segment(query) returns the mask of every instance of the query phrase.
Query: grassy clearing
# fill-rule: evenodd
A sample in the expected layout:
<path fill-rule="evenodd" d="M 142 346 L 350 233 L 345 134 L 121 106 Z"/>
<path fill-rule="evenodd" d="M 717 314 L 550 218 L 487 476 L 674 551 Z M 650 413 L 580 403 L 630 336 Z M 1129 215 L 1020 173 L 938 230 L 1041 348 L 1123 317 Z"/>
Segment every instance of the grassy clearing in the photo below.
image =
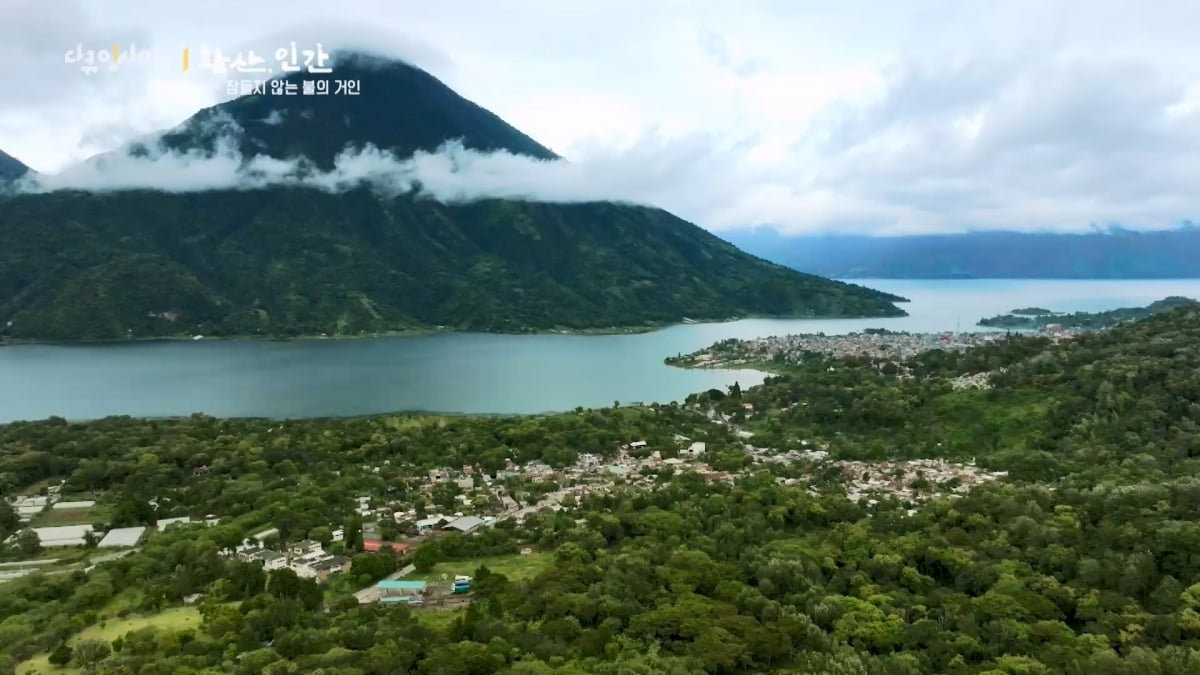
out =
<path fill-rule="evenodd" d="M 111 641 L 130 632 L 149 627 L 153 627 L 166 631 L 175 631 L 200 627 L 201 615 L 196 607 L 179 607 L 165 610 L 152 615 L 132 616 L 123 619 L 109 620 L 86 628 L 67 642 L 70 646 L 81 640 L 96 639 Z M 80 673 L 79 669 L 69 667 L 61 668 L 48 663 L 48 654 L 41 654 L 19 665 L 16 669 L 17 675 L 66 675 Z"/>
<path fill-rule="evenodd" d="M 405 576 L 406 580 L 422 580 L 430 582 L 441 582 L 444 574 L 448 582 L 458 575 L 473 576 L 480 566 L 485 566 L 492 572 L 503 574 L 511 580 L 522 580 L 531 578 L 549 567 L 553 561 L 552 554 L 535 552 L 528 555 L 513 554 L 500 556 L 493 556 L 469 560 L 444 562 L 437 565 L 431 571 L 423 573 L 415 573 Z"/>
<path fill-rule="evenodd" d="M 443 608 L 432 607 L 418 609 L 413 612 L 413 616 L 423 624 L 432 629 L 439 630 L 443 630 L 452 623 L 454 619 L 461 615 L 463 607 Z"/>
<path fill-rule="evenodd" d="M 198 628 L 201 622 L 201 614 L 196 607 L 175 607 L 151 615 L 143 616 L 130 616 L 123 619 L 111 620 L 85 628 L 76 639 L 102 639 L 110 641 L 127 633 L 151 626 L 166 631 L 176 631 L 192 628 Z"/>

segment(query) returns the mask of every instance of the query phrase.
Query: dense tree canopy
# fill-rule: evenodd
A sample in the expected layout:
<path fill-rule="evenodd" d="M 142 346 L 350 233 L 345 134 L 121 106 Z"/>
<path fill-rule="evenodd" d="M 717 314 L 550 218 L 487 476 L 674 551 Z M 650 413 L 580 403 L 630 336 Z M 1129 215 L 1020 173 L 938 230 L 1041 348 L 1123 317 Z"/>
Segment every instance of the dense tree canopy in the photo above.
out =
<path fill-rule="evenodd" d="M 604 410 L 525 418 L 385 418 L 302 421 L 117 418 L 78 424 L 57 420 L 0 426 L 0 472 L 6 494 L 62 477 L 71 491 L 93 491 L 125 519 L 145 519 L 135 505 L 154 495 L 167 514 L 221 514 L 221 525 L 158 532 L 138 552 L 85 573 L 45 574 L 0 585 L 0 671 L 39 654 L 93 665 L 101 673 L 559 674 L 740 673 L 891 675 L 1181 675 L 1200 671 L 1200 401 L 1200 311 L 1187 308 L 1071 341 L 1019 337 L 960 353 L 929 351 L 886 373 L 880 363 L 815 356 L 757 387 L 696 395 L 683 406 Z M 738 451 L 735 431 L 706 415 L 712 409 L 752 433 L 752 444 L 783 449 L 824 444 L 835 458 L 955 457 L 1010 472 L 1008 480 L 981 485 L 958 499 L 851 501 L 821 464 L 750 465 L 735 481 L 714 481 L 690 472 L 663 475 L 652 491 L 626 486 L 584 497 L 574 508 L 540 512 L 525 523 L 435 539 L 416 548 L 427 564 L 507 553 L 526 546 L 553 553 L 544 569 L 520 578 L 477 567 L 469 606 L 453 612 L 357 604 L 343 587 L 327 587 L 220 555 L 254 528 L 273 523 L 287 540 L 331 524 L 349 523 L 358 492 L 407 491 L 409 479 L 425 467 L 555 458 L 560 449 L 608 454 L 634 437 L 667 448 L 676 433 L 707 441 L 718 455 Z M 103 647 L 76 640 L 67 653 L 59 646 L 113 609 L 114 598 L 137 598 L 124 612 L 152 612 L 203 590 L 199 629 L 143 628 Z M 955 377 L 993 371 L 990 389 L 954 388 Z M 365 584 L 389 569 L 379 558 L 362 558 L 356 573 Z"/>

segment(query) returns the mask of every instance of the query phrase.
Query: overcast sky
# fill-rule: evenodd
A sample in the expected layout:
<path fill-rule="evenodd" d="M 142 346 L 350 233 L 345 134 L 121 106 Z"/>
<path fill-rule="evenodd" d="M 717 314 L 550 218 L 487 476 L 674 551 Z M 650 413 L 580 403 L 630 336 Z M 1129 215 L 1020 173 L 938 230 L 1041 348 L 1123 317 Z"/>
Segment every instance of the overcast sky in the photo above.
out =
<path fill-rule="evenodd" d="M 578 180 L 670 209 L 711 230 L 770 224 L 786 231 L 930 232 L 980 228 L 1078 230 L 1098 223 L 1160 228 L 1200 216 L 1200 47 L 1193 32 L 1200 23 L 1200 1 L 997 1 L 617 0 L 316 1 L 183 3 L 142 0 L 57 0 L 0 0 L 0 148 L 41 172 L 54 172 L 148 132 L 168 127 L 225 98 L 225 76 L 179 71 L 179 51 L 204 44 L 230 52 L 256 44 L 261 55 L 290 40 L 333 48 L 363 46 L 408 59 L 572 161 L 572 173 L 554 181 L 533 171 L 528 181 L 579 196 Z M 80 42 L 85 50 L 135 43 L 164 55 L 164 63 L 85 75 L 63 57 Z"/>

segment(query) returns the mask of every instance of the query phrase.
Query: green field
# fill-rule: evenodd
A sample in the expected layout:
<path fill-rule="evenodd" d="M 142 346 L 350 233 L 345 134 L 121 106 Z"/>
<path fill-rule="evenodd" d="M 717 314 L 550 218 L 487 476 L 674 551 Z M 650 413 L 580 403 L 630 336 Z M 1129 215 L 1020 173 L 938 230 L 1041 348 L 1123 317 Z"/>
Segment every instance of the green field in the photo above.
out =
<path fill-rule="evenodd" d="M 456 618 L 461 615 L 463 607 L 443 608 L 429 607 L 431 608 L 422 608 L 414 611 L 413 616 L 426 626 L 432 629 L 441 630 L 445 628 Z"/>
<path fill-rule="evenodd" d="M 45 511 L 39 514 L 31 521 L 30 526 L 35 527 L 41 527 L 90 524 L 107 521 L 107 513 L 100 508 L 92 507 L 92 508 L 52 510 Z"/>
<path fill-rule="evenodd" d="M 151 626 L 159 629 L 174 631 L 200 627 L 201 615 L 195 607 L 176 607 L 148 616 L 131 616 L 123 619 L 111 620 L 88 627 L 69 640 L 67 644 L 74 645 L 78 640 L 95 639 L 111 641 L 130 632 Z M 17 666 L 16 671 L 19 675 L 61 675 L 79 673 L 79 669 L 69 667 L 61 668 L 48 663 L 48 654 L 41 654 Z"/>
<path fill-rule="evenodd" d="M 423 573 L 413 573 L 403 577 L 407 580 L 424 580 L 432 583 L 441 582 L 444 575 L 446 581 L 452 581 L 455 575 L 473 576 L 480 566 L 486 566 L 490 571 L 502 574 L 512 580 L 521 580 L 531 578 L 550 566 L 553 560 L 551 553 L 534 552 L 528 555 L 513 554 L 500 556 L 493 556 L 461 561 L 450 561 L 437 564 L 431 571 Z"/>

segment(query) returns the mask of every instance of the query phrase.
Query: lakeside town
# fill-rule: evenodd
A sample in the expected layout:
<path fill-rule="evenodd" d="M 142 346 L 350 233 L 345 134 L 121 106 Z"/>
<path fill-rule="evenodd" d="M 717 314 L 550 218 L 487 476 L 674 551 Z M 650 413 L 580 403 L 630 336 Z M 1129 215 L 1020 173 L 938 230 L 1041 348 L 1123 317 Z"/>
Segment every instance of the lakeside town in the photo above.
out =
<path fill-rule="evenodd" d="M 352 570 L 354 554 L 388 552 L 396 557 L 395 571 L 363 587 L 340 585 L 362 604 L 402 604 L 415 608 L 448 607 L 470 602 L 471 567 L 435 575 L 417 573 L 413 561 L 424 543 L 451 535 L 471 537 L 497 526 L 520 527 L 534 514 L 572 510 L 590 497 L 620 490 L 652 490 L 671 477 L 689 474 L 708 482 L 731 482 L 766 471 L 781 485 L 800 487 L 812 495 L 840 494 L 863 508 L 868 516 L 884 500 L 898 501 L 909 516 L 922 501 L 958 498 L 977 486 L 1006 478 L 1007 473 L 943 459 L 864 461 L 839 459 L 820 441 L 800 440 L 785 451 L 755 443 L 755 433 L 737 425 L 753 420 L 757 412 L 746 402 L 733 418 L 712 407 L 706 414 L 711 425 L 696 438 L 677 433 L 668 441 L 629 438 L 606 454 L 571 453 L 571 462 L 554 466 L 544 461 L 514 462 L 511 458 L 486 470 L 478 465 L 410 468 L 388 461 L 354 468 L 354 475 L 384 476 L 405 486 L 398 497 L 388 488 L 363 491 L 348 506 L 356 525 L 341 519 L 296 541 L 281 540 L 279 529 L 267 526 L 248 531 L 243 541 L 220 552 L 226 557 L 260 565 L 264 571 L 289 570 L 299 578 L 330 585 Z M 90 572 L 102 564 L 136 551 L 150 537 L 174 527 L 213 527 L 223 522 L 220 513 L 194 518 L 173 513 L 143 526 L 105 528 L 103 507 L 84 495 L 61 495 L 61 486 L 51 485 L 36 493 L 7 498 L 24 525 L 9 541 L 28 553 L 26 559 L 0 563 L 0 583 L 34 573 Z M 789 335 L 747 340 L 729 340 L 666 362 L 686 367 L 719 368 L 798 363 L 817 354 L 898 362 L 931 349 L 960 350 L 1006 337 L 1004 332 L 983 332 L 918 334 L 872 330 L 844 335 Z M 989 388 L 989 372 L 957 377 L 955 388 Z M 54 551 L 80 551 L 88 552 L 60 566 Z M 519 553 L 532 565 L 544 555 L 526 546 Z M 1042 332 L 1056 339 L 1069 339 L 1071 334 L 1049 325 Z M 359 528 L 357 545 L 347 538 L 350 528 Z M 197 478 L 208 474 L 209 466 L 195 468 Z"/>
<path fill-rule="evenodd" d="M 676 434 L 668 445 L 657 448 L 638 438 L 622 443 L 610 457 L 581 453 L 572 464 L 556 468 L 538 460 L 519 465 L 507 460 L 503 469 L 488 472 L 471 465 L 411 472 L 417 491 L 404 500 L 390 499 L 381 493 L 357 496 L 353 511 L 361 522 L 362 552 L 390 551 L 398 558 L 399 571 L 353 595 L 362 603 L 404 603 L 414 607 L 451 605 L 469 601 L 470 576 L 457 575 L 432 584 L 428 579 L 405 580 L 414 570 L 412 555 L 425 542 L 451 533 L 470 537 L 507 520 L 517 526 L 537 512 L 570 510 L 589 497 L 620 489 L 652 490 L 664 477 L 691 473 L 704 480 L 730 482 L 762 470 L 787 469 L 775 478 L 780 484 L 802 486 L 816 496 L 831 488 L 869 509 L 888 497 L 914 504 L 933 498 L 958 496 L 983 483 L 1004 478 L 1006 473 L 981 470 L 972 463 L 958 464 L 942 460 L 871 462 L 834 460 L 820 444 L 803 441 L 801 450 L 778 451 L 753 445 L 753 433 L 737 427 L 720 412 L 709 411 L 709 419 L 734 439 L 733 446 L 747 455 L 744 468 L 734 471 L 716 469 L 710 463 L 710 443 Z M 0 563 L 0 582 L 54 569 L 53 550 L 94 549 L 81 568 L 88 573 L 100 564 L 133 552 L 146 538 L 175 527 L 213 527 L 221 522 L 220 516 L 160 518 L 151 526 L 105 528 L 89 520 L 98 507 L 95 500 L 66 499 L 58 486 L 48 486 L 41 494 L 12 497 L 7 499 L 26 527 L 10 538 L 30 552 L 29 560 Z M 223 555 L 260 564 L 265 571 L 290 569 L 300 578 L 327 582 L 351 570 L 346 523 L 331 523 L 321 540 L 280 541 L 277 528 L 258 529 Z M 512 485 L 523 485 L 523 494 L 537 497 L 515 499 Z M 385 467 L 365 466 L 364 473 L 378 473 Z M 731 441 L 719 437 L 718 442 L 727 453 Z M 837 476 L 839 487 L 831 487 L 829 475 Z M 453 494 L 453 508 L 447 508 L 446 494 Z M 523 549 L 521 555 L 534 555 L 534 550 Z"/>
<path fill-rule="evenodd" d="M 880 329 L 870 329 L 843 335 L 796 334 L 749 339 L 730 339 L 721 341 L 698 351 L 666 358 L 666 364 L 683 367 L 719 369 L 771 365 L 784 366 L 797 364 L 815 354 L 838 357 L 863 357 L 898 362 L 929 350 L 963 350 L 1005 338 L 1007 333 L 1001 331 L 918 333 L 896 332 Z M 1042 327 L 1041 333 L 1056 340 L 1072 338 L 1072 334 L 1055 323 Z"/>

